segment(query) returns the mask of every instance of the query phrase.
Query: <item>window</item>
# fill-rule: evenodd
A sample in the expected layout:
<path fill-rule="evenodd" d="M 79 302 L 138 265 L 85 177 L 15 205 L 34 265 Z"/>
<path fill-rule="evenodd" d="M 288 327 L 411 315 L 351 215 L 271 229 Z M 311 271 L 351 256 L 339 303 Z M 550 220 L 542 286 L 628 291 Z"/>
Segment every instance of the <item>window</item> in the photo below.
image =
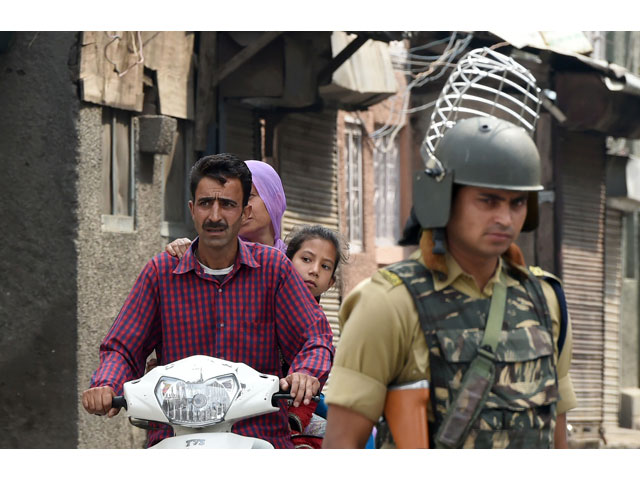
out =
<path fill-rule="evenodd" d="M 374 150 L 374 163 L 375 185 L 374 200 L 376 224 L 376 245 L 387 246 L 395 245 L 400 237 L 400 207 L 399 184 L 399 173 L 400 167 L 397 137 L 390 145 L 385 141 L 381 141 Z"/>
<path fill-rule="evenodd" d="M 164 209 L 162 229 L 162 235 L 171 239 L 183 237 L 193 238 L 195 234 L 188 205 L 191 196 L 189 182 L 190 170 L 195 161 L 193 149 L 193 132 L 192 123 L 182 120 L 178 120 L 178 124 L 173 155 L 165 155 L 164 160 Z"/>
<path fill-rule="evenodd" d="M 102 229 L 106 231 L 127 232 L 133 232 L 133 219 L 135 211 L 133 145 L 131 121 L 131 114 L 126 111 L 103 107 L 102 166 Z"/>
<path fill-rule="evenodd" d="M 347 238 L 353 250 L 358 251 L 362 249 L 363 239 L 363 210 L 362 206 L 363 200 L 362 149 L 362 131 L 360 125 L 355 123 L 347 122 L 345 125 L 345 141 L 346 157 L 345 161 L 347 193 L 345 210 L 347 217 Z"/>

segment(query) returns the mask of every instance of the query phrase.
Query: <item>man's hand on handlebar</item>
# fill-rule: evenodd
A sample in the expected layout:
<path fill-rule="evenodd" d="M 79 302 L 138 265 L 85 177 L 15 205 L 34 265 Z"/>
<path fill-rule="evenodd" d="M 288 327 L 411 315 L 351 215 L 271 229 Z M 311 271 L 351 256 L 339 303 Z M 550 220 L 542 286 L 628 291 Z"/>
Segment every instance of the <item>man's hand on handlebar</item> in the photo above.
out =
<path fill-rule="evenodd" d="M 293 407 L 298 407 L 302 403 L 309 406 L 312 396 L 317 394 L 320 388 L 320 384 L 317 378 L 307 374 L 299 372 L 295 372 L 281 379 L 280 380 L 280 388 L 285 391 L 289 391 L 294 398 L 293 403 Z"/>
<path fill-rule="evenodd" d="M 99 415 L 106 415 L 111 418 L 118 414 L 121 408 L 112 408 L 112 400 L 115 395 L 114 390 L 108 386 L 103 386 L 101 387 L 95 387 L 84 391 L 82 395 L 82 402 L 83 406 L 88 413 Z"/>

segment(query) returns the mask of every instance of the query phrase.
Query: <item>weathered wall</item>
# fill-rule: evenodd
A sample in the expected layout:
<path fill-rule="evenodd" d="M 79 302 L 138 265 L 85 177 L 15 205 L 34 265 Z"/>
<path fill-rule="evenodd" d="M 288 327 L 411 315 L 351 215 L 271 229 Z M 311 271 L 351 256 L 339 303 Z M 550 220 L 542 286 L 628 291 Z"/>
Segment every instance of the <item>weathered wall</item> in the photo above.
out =
<path fill-rule="evenodd" d="M 72 77 L 72 68 L 76 58 L 76 34 L 72 32 L 16 32 L 14 45 L 5 53 L 0 54 L 0 222 L 3 226 L 4 251 L 0 258 L 0 415 L 2 422 L 1 448 L 72 448 L 76 446 L 77 430 L 76 385 L 76 324 L 75 317 L 76 295 L 76 195 L 75 172 L 76 142 L 74 123 L 79 103 Z"/>
<path fill-rule="evenodd" d="M 101 138 L 101 107 L 85 104 L 80 110 L 78 118 L 79 159 L 78 174 L 78 304 L 77 311 L 78 333 L 78 398 L 89 385 L 91 376 L 99 363 L 98 350 L 100 343 L 115 319 L 139 273 L 148 260 L 164 249 L 165 243 L 160 235 L 163 201 L 161 181 L 162 177 L 162 161 L 151 156 L 136 156 L 136 206 L 135 231 L 131 233 L 103 232 L 101 226 L 100 197 L 102 149 Z M 78 448 L 138 448 L 143 445 L 145 436 L 143 431 L 129 425 L 124 412 L 114 419 L 88 415 L 78 401 Z"/>
<path fill-rule="evenodd" d="M 639 288 L 637 279 L 624 278 L 623 280 L 621 296 L 621 306 L 620 331 L 622 334 L 620 337 L 620 358 L 621 362 L 620 369 L 620 388 L 633 387 L 639 387 L 640 371 L 640 353 L 637 346 L 640 342 L 640 329 L 638 323 L 638 292 Z"/>

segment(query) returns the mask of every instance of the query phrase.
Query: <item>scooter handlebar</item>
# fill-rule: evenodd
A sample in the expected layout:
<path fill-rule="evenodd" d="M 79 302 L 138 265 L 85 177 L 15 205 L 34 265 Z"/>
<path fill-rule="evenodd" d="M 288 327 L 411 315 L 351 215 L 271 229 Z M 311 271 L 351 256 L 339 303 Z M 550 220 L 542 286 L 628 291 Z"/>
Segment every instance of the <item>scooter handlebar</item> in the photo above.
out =
<path fill-rule="evenodd" d="M 116 396 L 112 398 L 112 408 L 122 408 L 127 409 L 127 402 L 124 396 Z"/>
<path fill-rule="evenodd" d="M 277 407 L 277 402 L 281 400 L 293 401 L 294 397 L 290 394 L 286 392 L 281 392 L 273 395 L 272 400 L 272 404 Z M 127 402 L 124 396 L 116 396 L 112 398 L 112 408 L 122 408 L 127 409 Z M 312 401 L 319 403 L 321 399 L 320 395 L 315 395 L 311 397 Z"/>
<path fill-rule="evenodd" d="M 295 399 L 293 396 L 287 392 L 280 392 L 273 395 L 272 400 L 272 405 L 277 407 L 277 402 L 281 400 L 285 400 L 291 402 Z M 127 409 L 127 402 L 124 396 L 116 396 L 112 398 L 112 408 L 122 408 Z M 315 395 L 311 397 L 312 401 L 319 403 L 321 399 L 320 395 Z"/>
<path fill-rule="evenodd" d="M 277 402 L 281 400 L 285 400 L 289 402 L 293 401 L 295 397 L 294 397 L 290 394 L 287 392 L 281 392 L 274 394 L 272 397 L 272 405 L 274 406 L 278 406 Z M 313 401 L 319 403 L 321 399 L 320 395 L 315 395 L 311 397 L 312 402 Z"/>

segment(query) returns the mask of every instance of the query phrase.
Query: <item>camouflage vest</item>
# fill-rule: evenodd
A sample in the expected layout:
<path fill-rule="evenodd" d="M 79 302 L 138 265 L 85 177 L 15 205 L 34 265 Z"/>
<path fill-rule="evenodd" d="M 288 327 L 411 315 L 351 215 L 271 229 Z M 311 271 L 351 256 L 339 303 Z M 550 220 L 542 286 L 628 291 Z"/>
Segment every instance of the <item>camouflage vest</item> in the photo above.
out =
<path fill-rule="evenodd" d="M 549 448 L 553 447 L 558 391 L 551 320 L 539 281 L 529 274 L 514 270 L 510 276 L 519 279 L 519 285 L 508 288 L 504 320 L 500 339 L 496 349 L 496 367 L 494 383 L 484 407 L 464 443 L 462 448 Z M 482 341 L 491 299 L 473 299 L 450 287 L 435 292 L 432 273 L 417 261 L 407 260 L 385 268 L 399 277 L 413 296 L 429 351 L 431 402 L 433 415 L 429 422 L 430 445 L 435 445 L 433 439 L 460 385 L 461 380 Z"/>

